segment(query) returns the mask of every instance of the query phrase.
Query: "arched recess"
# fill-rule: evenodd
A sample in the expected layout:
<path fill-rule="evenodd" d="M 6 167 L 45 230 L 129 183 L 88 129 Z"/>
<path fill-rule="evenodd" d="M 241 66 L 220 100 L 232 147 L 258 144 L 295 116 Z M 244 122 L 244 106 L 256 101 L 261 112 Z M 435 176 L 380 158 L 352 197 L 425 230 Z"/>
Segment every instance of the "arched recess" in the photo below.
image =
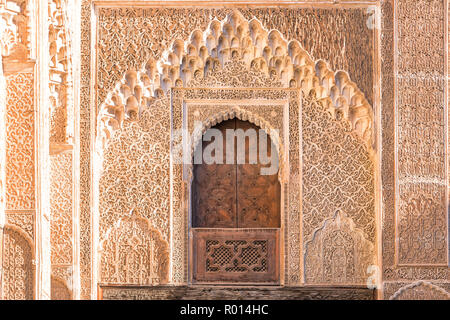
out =
<path fill-rule="evenodd" d="M 98 205 L 99 196 L 106 198 L 100 201 L 113 203 L 118 190 L 116 182 L 127 178 L 131 188 L 122 190 L 135 199 L 138 193 L 130 192 L 138 188 L 136 172 L 130 172 L 130 178 L 123 176 L 116 180 L 114 175 L 106 176 L 111 172 L 133 167 L 146 166 L 140 162 L 144 157 L 130 161 L 131 157 L 126 155 L 138 150 L 140 131 L 153 132 L 160 146 L 158 156 L 166 162 L 172 151 L 164 142 L 171 141 L 178 132 L 172 132 L 174 122 L 178 121 L 176 128 L 184 128 L 183 119 L 174 120 L 170 96 L 179 89 L 213 88 L 230 89 L 243 86 L 249 90 L 265 88 L 276 88 L 301 91 L 304 97 L 310 97 L 327 111 L 323 113 L 330 118 L 330 122 L 337 121 L 345 123 L 345 135 L 349 132 L 371 156 L 374 152 L 373 143 L 373 112 L 362 92 L 344 71 L 332 72 L 325 61 L 312 59 L 296 40 L 286 41 L 278 30 L 265 30 L 257 19 L 245 20 L 237 11 L 221 21 L 213 20 L 205 31 L 195 30 L 187 41 L 176 40 L 159 61 L 150 60 L 139 70 L 129 70 L 100 106 L 97 121 L 94 169 L 94 201 L 100 213 L 100 239 L 104 238 L 105 227 L 112 225 L 125 213 Z M 270 134 L 273 128 L 268 121 L 269 115 L 261 116 L 241 107 L 224 106 L 222 111 L 202 119 L 201 124 L 194 132 L 188 132 L 191 153 L 196 142 L 211 125 L 231 117 L 246 117 L 253 120 Z M 187 210 L 187 205 L 180 200 L 188 198 L 189 188 L 185 184 L 192 180 L 192 164 L 182 167 L 183 185 L 174 185 L 173 194 L 177 196 L 176 210 Z M 286 146 L 282 138 L 273 134 L 273 140 L 277 144 L 281 160 L 280 180 L 284 181 L 286 176 L 284 165 L 287 161 L 284 155 Z M 300 175 L 296 173 L 288 187 L 301 189 Z M 300 267 L 295 267 L 291 273 L 299 273 L 292 277 L 292 283 L 300 283 Z M 171 250 L 179 250 L 174 254 L 181 265 L 183 249 L 172 247 Z M 166 217 L 167 207 L 150 208 L 161 211 L 160 216 Z M 291 206 L 292 210 L 298 210 L 301 200 Z M 157 219 L 149 216 L 150 224 L 159 223 Z M 153 121 L 148 114 L 156 113 L 157 120 Z M 178 230 L 169 237 L 181 237 Z M 299 250 L 289 256 L 297 259 Z M 112 149 L 120 149 L 120 154 L 112 153 Z M 337 208 L 333 208 L 326 216 L 331 216 Z M 104 168 L 113 166 L 115 170 L 105 171 Z M 159 125 L 161 118 L 167 121 L 164 125 Z M 174 239 L 165 237 L 169 244 Z M 112 191 L 99 193 L 99 189 Z M 132 128 L 140 127 L 139 132 Z M 112 183 L 106 186 L 106 180 Z"/>
<path fill-rule="evenodd" d="M 52 276 L 51 279 L 51 300 L 72 300 L 72 294 L 65 281 L 57 277 Z"/>
<path fill-rule="evenodd" d="M 347 216 L 344 212 L 337 211 L 333 217 L 326 220 L 321 227 L 315 230 L 312 239 L 305 244 L 305 266 L 304 270 L 306 283 L 323 284 L 331 283 L 358 284 L 365 284 L 367 279 L 367 268 L 375 264 L 374 245 L 369 241 L 363 231 L 356 227 L 352 219 Z"/>
<path fill-rule="evenodd" d="M 165 284 L 168 282 L 169 270 L 169 261 L 168 246 L 158 231 L 151 227 L 149 223 L 145 218 L 141 218 L 134 209 L 129 216 L 125 216 L 120 219 L 116 225 L 111 227 L 108 231 L 104 239 L 100 244 L 100 282 L 103 284 L 122 284 L 145 285 L 154 285 Z"/>
<path fill-rule="evenodd" d="M 26 233 L 14 226 L 6 224 L 4 228 L 3 234 L 2 291 L 2 297 L 6 300 L 32 300 L 34 297 L 34 275 L 33 258 L 34 260 L 32 241 Z"/>

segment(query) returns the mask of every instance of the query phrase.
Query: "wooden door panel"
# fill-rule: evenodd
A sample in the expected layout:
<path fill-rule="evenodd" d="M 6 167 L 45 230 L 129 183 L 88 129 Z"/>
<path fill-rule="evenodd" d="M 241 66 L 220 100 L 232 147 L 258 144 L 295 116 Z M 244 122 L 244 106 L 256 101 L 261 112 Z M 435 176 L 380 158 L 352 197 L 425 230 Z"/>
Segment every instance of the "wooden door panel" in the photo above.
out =
<path fill-rule="evenodd" d="M 193 174 L 192 195 L 193 220 L 192 223 L 193 227 L 226 228 L 235 228 L 237 223 L 236 214 L 236 166 L 233 164 L 207 164 L 203 162 L 202 164 L 194 164 Z M 224 121 L 214 128 L 218 129 L 222 132 L 223 140 L 223 150 L 224 148 L 223 162 L 225 162 L 226 138 L 226 129 L 234 129 L 235 125 L 234 121 Z M 213 141 L 207 142 L 202 142 L 202 152 Z"/>
<path fill-rule="evenodd" d="M 270 167 L 270 164 L 262 165 L 259 156 L 260 141 L 258 136 L 258 141 L 256 146 L 250 146 L 250 139 L 247 139 L 245 149 L 246 153 L 245 160 L 245 164 L 237 164 L 237 173 L 237 219 L 239 228 L 276 228 L 280 227 L 280 198 L 281 192 L 277 174 L 269 175 L 263 175 L 262 167 Z M 236 125 L 244 130 L 253 129 L 258 132 L 259 128 L 251 123 L 242 121 Z M 252 150 L 258 154 L 258 164 L 250 164 L 250 159 L 249 152 Z M 268 137 L 267 141 L 266 152 L 269 159 L 272 151 L 271 139 Z"/>

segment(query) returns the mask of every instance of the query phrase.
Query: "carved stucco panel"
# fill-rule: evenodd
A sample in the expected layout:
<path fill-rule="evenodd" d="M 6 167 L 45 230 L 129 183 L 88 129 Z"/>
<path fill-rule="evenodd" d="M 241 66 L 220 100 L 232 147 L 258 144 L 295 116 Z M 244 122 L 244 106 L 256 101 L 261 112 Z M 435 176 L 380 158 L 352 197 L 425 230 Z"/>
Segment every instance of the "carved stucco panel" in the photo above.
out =
<path fill-rule="evenodd" d="M 312 239 L 305 244 L 305 282 L 311 284 L 365 284 L 367 280 L 367 268 L 375 263 L 374 245 L 366 239 L 364 232 L 360 229 L 356 228 L 354 221 L 341 211 L 337 211 L 333 217 L 325 220 L 322 226 L 314 232 Z"/>
<path fill-rule="evenodd" d="M 2 283 L 2 298 L 8 300 L 29 300 L 33 299 L 33 285 L 34 281 L 33 266 L 32 264 L 33 256 L 31 240 L 24 237 L 22 233 L 14 228 L 6 226 L 3 235 L 3 240 Z"/>
<path fill-rule="evenodd" d="M 426 281 L 421 280 L 416 282 L 408 284 L 402 287 L 396 291 L 393 295 L 388 298 L 391 300 L 450 300 L 450 292 L 436 284 Z"/>
<path fill-rule="evenodd" d="M 50 198 L 51 220 L 50 226 L 51 256 L 52 264 L 71 264 L 73 261 L 73 207 L 73 186 L 72 161 L 72 153 L 62 153 L 60 154 L 51 156 L 50 163 L 50 170 L 51 174 L 50 181 Z"/>
<path fill-rule="evenodd" d="M 99 188 L 100 241 L 106 236 L 106 231 L 122 216 L 126 215 L 133 209 L 138 210 L 140 215 L 148 219 L 153 227 L 160 232 L 164 240 L 169 241 L 170 228 L 169 224 L 170 202 L 170 108 L 168 98 L 163 98 L 141 111 L 138 122 L 134 121 L 125 123 L 122 129 L 115 131 L 103 154 L 103 168 L 100 179 Z"/>
<path fill-rule="evenodd" d="M 393 262 L 401 266 L 411 266 L 409 272 L 391 267 L 385 271 L 385 278 L 391 278 L 395 274 L 398 280 L 403 279 L 409 273 L 426 276 L 415 279 L 433 279 L 440 274 L 445 275 L 445 266 L 448 270 L 448 230 L 446 225 L 448 221 L 447 181 L 445 160 L 446 148 L 445 142 L 446 138 L 446 103 L 445 99 L 447 71 L 445 67 L 445 37 L 446 1 L 442 0 L 425 1 L 421 0 L 413 2 L 398 0 L 396 4 L 397 47 L 396 82 L 396 117 L 397 121 L 396 134 L 396 152 L 398 161 L 395 174 L 398 191 L 395 220 L 395 226 L 390 219 L 383 227 L 383 233 L 397 235 L 399 240 L 395 242 L 395 252 L 390 250 L 392 244 L 385 244 L 391 257 L 383 264 L 387 266 Z M 422 26 L 434 26 L 431 30 Z M 422 269 L 426 266 L 434 267 Z M 394 240 L 391 235 L 390 241 Z"/>
<path fill-rule="evenodd" d="M 447 248 L 447 226 L 445 214 L 439 214 L 446 211 L 445 189 L 440 185 L 425 183 L 427 184 L 405 184 L 399 186 L 400 195 L 400 208 L 397 223 L 398 245 L 397 257 L 399 265 L 429 264 L 436 265 L 441 264 L 446 265 L 448 251 Z"/>
<path fill-rule="evenodd" d="M 35 148 L 34 135 L 34 104 L 33 100 L 34 94 L 34 75 L 31 73 L 17 73 L 6 77 L 7 88 L 6 109 L 6 209 L 33 209 L 35 205 L 34 146 Z"/>
<path fill-rule="evenodd" d="M 129 216 L 123 216 L 116 225 L 112 226 L 108 231 L 104 240 L 101 245 L 100 256 L 100 283 L 119 284 L 156 285 L 167 283 L 169 278 L 169 257 L 168 242 L 164 240 L 159 232 L 151 227 L 148 220 L 139 216 L 138 211 L 132 211 Z"/>
<path fill-rule="evenodd" d="M 375 193 L 374 170 L 374 159 L 366 149 L 359 138 L 351 132 L 351 128 L 337 113 L 335 118 L 320 101 L 307 96 L 303 101 L 302 113 L 303 165 L 302 179 L 303 185 L 303 236 L 306 241 L 310 240 L 313 231 L 321 225 L 324 220 L 332 216 L 337 210 L 341 210 L 351 217 L 357 227 L 364 231 L 370 242 L 375 243 L 376 234 L 375 219 Z"/>

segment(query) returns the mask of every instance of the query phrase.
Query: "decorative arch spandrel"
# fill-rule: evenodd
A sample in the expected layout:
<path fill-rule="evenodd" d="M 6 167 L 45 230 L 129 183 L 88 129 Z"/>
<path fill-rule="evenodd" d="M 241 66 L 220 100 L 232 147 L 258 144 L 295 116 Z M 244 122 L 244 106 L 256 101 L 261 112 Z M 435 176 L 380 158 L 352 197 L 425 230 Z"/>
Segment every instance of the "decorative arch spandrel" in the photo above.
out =
<path fill-rule="evenodd" d="M 63 280 L 57 277 L 52 276 L 51 279 L 51 300 L 72 300 L 72 294 L 70 290 L 67 285 L 66 281 Z"/>

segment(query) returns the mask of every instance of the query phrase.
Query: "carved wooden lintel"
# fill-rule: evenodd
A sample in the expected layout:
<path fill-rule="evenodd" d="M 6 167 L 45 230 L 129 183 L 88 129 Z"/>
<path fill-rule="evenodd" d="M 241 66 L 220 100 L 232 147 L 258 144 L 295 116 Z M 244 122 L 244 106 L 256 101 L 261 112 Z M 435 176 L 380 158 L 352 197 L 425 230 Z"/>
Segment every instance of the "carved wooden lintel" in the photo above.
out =
<path fill-rule="evenodd" d="M 208 286 L 156 286 L 150 287 L 142 286 L 138 287 L 134 286 L 106 286 L 100 285 L 99 298 L 106 300 L 154 300 L 211 299 L 234 300 L 238 299 L 265 300 L 271 300 L 275 299 L 280 300 L 371 300 L 375 299 L 375 291 L 362 286 L 319 286 L 297 287 L 244 287 L 232 286 L 228 287 Z"/>

